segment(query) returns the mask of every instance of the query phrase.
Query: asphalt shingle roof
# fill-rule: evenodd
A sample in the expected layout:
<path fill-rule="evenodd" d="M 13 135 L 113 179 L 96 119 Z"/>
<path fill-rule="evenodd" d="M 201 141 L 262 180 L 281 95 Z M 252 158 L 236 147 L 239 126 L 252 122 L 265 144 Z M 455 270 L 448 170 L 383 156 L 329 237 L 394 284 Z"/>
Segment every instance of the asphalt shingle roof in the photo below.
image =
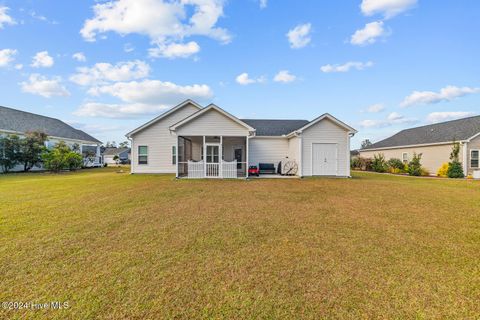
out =
<path fill-rule="evenodd" d="M 12 131 L 24 133 L 30 131 L 41 131 L 50 136 L 69 139 L 80 140 L 97 143 L 102 143 L 99 140 L 80 130 L 76 129 L 60 120 L 40 115 L 0 106 L 0 130 Z"/>
<path fill-rule="evenodd" d="M 471 117 L 455 120 L 418 127 L 404 130 L 388 138 L 373 144 L 363 150 L 401 146 L 447 142 L 467 140 L 480 132 L 480 116 Z"/>
<path fill-rule="evenodd" d="M 240 119 L 244 122 L 250 126 L 256 129 L 256 136 L 280 136 L 289 134 L 295 130 L 299 129 L 310 122 L 306 120 L 282 120 L 260 119 Z"/>

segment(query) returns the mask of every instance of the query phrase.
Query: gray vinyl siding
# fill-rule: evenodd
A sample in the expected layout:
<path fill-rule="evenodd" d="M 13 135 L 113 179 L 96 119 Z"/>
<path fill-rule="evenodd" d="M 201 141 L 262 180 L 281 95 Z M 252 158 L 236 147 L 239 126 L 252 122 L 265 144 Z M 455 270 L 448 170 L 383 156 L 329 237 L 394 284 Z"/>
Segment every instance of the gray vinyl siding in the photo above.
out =
<path fill-rule="evenodd" d="M 289 143 L 287 138 L 267 138 L 255 137 L 250 139 L 249 140 L 249 165 L 257 165 L 260 163 L 274 163 L 276 167 L 276 165 L 281 161 L 285 159 L 289 154 Z"/>
<path fill-rule="evenodd" d="M 302 176 L 312 176 L 312 143 L 333 143 L 337 144 L 337 152 L 338 150 L 337 159 L 337 175 L 346 177 L 350 176 L 349 155 L 350 146 L 349 143 L 349 134 L 347 130 L 339 126 L 326 118 L 303 131 L 302 136 Z"/>
<path fill-rule="evenodd" d="M 212 136 L 248 136 L 248 129 L 236 122 L 217 111 L 212 109 L 177 128 L 176 131 L 179 136 L 201 136 L 205 135 Z"/>
<path fill-rule="evenodd" d="M 185 106 L 146 128 L 132 135 L 132 164 L 131 169 L 132 173 L 176 173 L 175 165 L 172 164 L 172 146 L 176 146 L 176 136 L 170 133 L 169 127 L 198 111 L 198 108 L 189 104 Z M 138 146 L 148 146 L 148 164 L 144 165 L 138 164 Z"/>

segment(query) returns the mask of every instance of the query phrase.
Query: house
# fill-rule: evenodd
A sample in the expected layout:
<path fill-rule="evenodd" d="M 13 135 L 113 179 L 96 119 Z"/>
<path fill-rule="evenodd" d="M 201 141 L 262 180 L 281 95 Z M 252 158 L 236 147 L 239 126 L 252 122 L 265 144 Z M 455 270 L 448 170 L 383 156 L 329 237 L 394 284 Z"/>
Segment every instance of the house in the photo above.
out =
<path fill-rule="evenodd" d="M 248 166 L 262 166 L 266 168 L 273 168 L 276 173 L 281 162 L 280 171 L 302 177 L 316 175 L 350 177 L 350 139 L 357 131 L 329 114 L 325 114 L 311 121 L 301 120 L 275 120 L 239 119 L 214 104 L 203 107 L 191 100 L 187 100 L 125 135 L 131 140 L 132 150 L 131 173 L 175 173 L 177 177 L 194 178 L 237 178 L 246 177 Z"/>
<path fill-rule="evenodd" d="M 103 163 L 108 164 L 115 164 L 118 162 L 113 158 L 118 155 L 118 161 L 121 163 L 128 163 L 130 160 L 130 152 L 131 154 L 130 148 L 118 147 L 119 148 L 110 147 L 106 147 L 102 153 Z"/>
<path fill-rule="evenodd" d="M 360 156 L 367 158 L 372 158 L 376 154 L 382 153 L 386 159 L 397 158 L 407 163 L 412 159 L 413 153 L 422 154 L 421 163 L 431 174 L 435 174 L 442 165 L 442 164 L 450 161 L 450 154 L 455 141 L 460 143 L 460 160 L 463 165 L 464 173 L 473 174 L 473 171 L 480 170 L 479 165 L 480 135 L 480 116 L 475 116 L 462 119 L 450 121 L 413 128 L 404 130 L 388 138 L 373 144 L 366 148 L 360 150 Z"/>
<path fill-rule="evenodd" d="M 80 130 L 76 129 L 60 120 L 32 113 L 6 107 L 0 106 L 0 135 L 16 134 L 21 137 L 27 132 L 36 131 L 40 131 L 48 135 L 48 141 L 45 142 L 47 148 L 51 148 L 60 141 L 64 141 L 68 145 L 72 146 L 75 144 L 79 144 L 80 152 L 84 157 L 84 165 L 90 167 L 101 166 L 100 147 L 101 141 Z M 11 171 L 22 170 L 21 166 L 18 166 Z M 42 168 L 33 168 L 37 170 Z"/>

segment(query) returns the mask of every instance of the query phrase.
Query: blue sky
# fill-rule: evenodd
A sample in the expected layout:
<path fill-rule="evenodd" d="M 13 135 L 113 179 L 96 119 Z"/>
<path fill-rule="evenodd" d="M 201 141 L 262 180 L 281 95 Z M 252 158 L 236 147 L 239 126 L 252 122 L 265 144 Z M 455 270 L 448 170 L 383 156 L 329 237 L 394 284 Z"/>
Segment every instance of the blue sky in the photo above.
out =
<path fill-rule="evenodd" d="M 327 111 L 360 131 L 351 145 L 356 148 L 364 138 L 378 140 L 407 127 L 480 114 L 480 66 L 478 59 L 480 44 L 480 3 L 474 0 L 452 1 L 412 0 L 299 1 L 273 0 L 138 0 L 94 1 L 0 0 L 0 69 L 1 105 L 59 118 L 105 141 L 124 141 L 124 134 L 186 98 L 192 98 L 204 105 L 213 102 L 237 116 L 247 118 L 312 119 Z"/>

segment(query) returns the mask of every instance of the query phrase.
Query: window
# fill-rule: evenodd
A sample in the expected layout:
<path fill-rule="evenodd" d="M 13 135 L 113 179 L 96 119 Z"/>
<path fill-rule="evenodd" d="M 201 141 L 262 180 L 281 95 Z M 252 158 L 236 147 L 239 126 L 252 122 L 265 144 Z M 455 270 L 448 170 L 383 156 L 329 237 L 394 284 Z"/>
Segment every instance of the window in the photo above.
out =
<path fill-rule="evenodd" d="M 175 165 L 176 163 L 176 146 L 172 146 L 172 164 Z"/>
<path fill-rule="evenodd" d="M 408 162 L 408 153 L 404 152 L 403 154 L 402 152 L 402 160 L 404 164 L 407 164 Z"/>
<path fill-rule="evenodd" d="M 479 168 L 479 155 L 480 151 L 478 150 L 471 150 L 470 164 L 471 168 Z"/>
<path fill-rule="evenodd" d="M 148 146 L 139 146 L 138 149 L 138 164 L 148 164 Z"/>

